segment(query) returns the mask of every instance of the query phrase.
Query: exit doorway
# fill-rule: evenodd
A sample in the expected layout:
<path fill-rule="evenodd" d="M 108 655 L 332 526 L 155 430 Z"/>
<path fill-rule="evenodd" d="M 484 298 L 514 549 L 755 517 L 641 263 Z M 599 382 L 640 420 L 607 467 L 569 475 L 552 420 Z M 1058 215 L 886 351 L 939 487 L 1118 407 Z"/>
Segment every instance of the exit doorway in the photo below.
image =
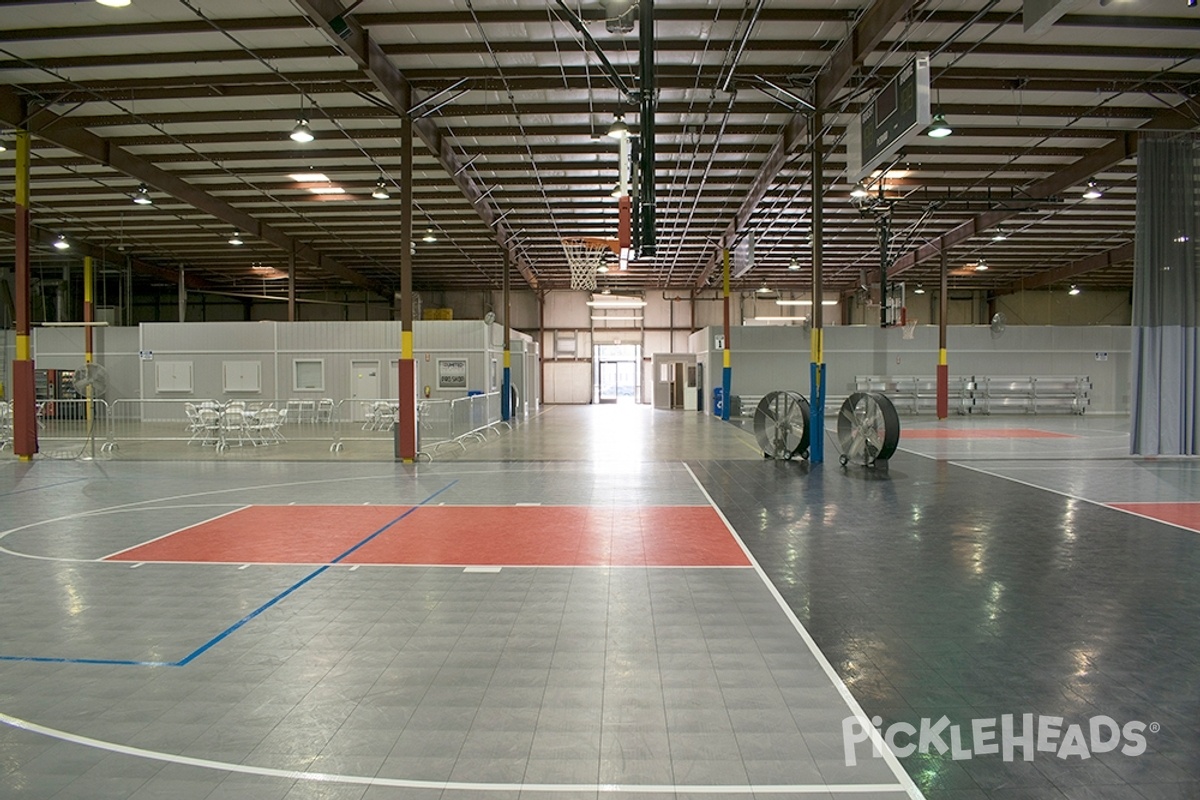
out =
<path fill-rule="evenodd" d="M 640 345 L 609 344 L 594 346 L 594 401 L 600 403 L 639 403 L 641 380 L 641 349 Z"/>

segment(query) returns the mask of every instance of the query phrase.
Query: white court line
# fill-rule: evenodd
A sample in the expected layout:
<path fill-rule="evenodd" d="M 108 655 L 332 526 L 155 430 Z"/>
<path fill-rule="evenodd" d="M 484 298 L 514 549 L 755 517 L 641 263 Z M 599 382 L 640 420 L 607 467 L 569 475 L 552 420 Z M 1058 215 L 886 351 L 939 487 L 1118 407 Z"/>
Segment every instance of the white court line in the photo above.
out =
<path fill-rule="evenodd" d="M 1008 481 L 1031 488 L 1044 491 L 1070 499 L 1088 503 L 1106 509 L 1112 510 L 1180 529 L 1193 534 L 1200 533 L 1194 529 L 1164 520 L 1151 517 L 1121 508 L 1102 501 L 1095 500 L 1056 489 L 1026 481 L 1010 476 L 955 461 L 950 461 L 946 463 L 982 474 Z"/>
<path fill-rule="evenodd" d="M 860 724 L 861 729 L 868 732 L 876 753 L 880 753 L 899 783 L 899 790 L 893 787 L 891 791 L 903 791 L 913 800 L 924 800 L 924 795 L 904 770 L 864 711 L 770 579 L 737 532 L 705 489 L 689 465 L 684 462 L 684 467 L 741 548 L 762 581 L 804 642 L 813 656 Z"/>
<path fill-rule="evenodd" d="M 123 549 L 98 559 L 101 561 L 113 559 L 120 555 L 161 540 L 171 536 L 239 512 L 253 507 L 249 505 L 244 505 L 213 517 L 203 520 L 163 534 L 135 545 Z"/>
<path fill-rule="evenodd" d="M 692 793 L 697 794 L 851 794 L 903 792 L 902 788 L 889 784 L 705 785 L 638 784 L 560 784 L 494 783 L 451 781 L 434 781 L 337 774 L 288 770 L 212 760 L 149 750 L 96 739 L 44 726 L 0 712 L 0 722 L 11 727 L 62 741 L 112 753 L 150 760 L 240 774 L 324 783 L 418 789 L 496 792 L 507 791 L 530 792 L 575 792 L 619 794 L 633 792 L 660 794 Z"/>

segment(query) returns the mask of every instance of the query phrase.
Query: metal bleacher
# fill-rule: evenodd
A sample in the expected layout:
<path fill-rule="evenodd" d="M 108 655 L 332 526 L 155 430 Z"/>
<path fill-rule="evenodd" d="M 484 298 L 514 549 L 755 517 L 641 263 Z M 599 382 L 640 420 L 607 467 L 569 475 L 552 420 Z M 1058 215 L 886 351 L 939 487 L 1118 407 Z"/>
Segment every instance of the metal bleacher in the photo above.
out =
<path fill-rule="evenodd" d="M 1015 411 L 1033 414 L 1056 411 L 1083 414 L 1090 404 L 1091 380 L 1086 376 L 959 376 L 950 379 L 949 394 L 950 408 L 959 414 L 990 414 L 994 412 Z M 876 391 L 886 393 L 899 411 L 915 414 L 936 411 L 936 377 L 930 376 L 857 376 L 855 380 L 856 391 Z"/>

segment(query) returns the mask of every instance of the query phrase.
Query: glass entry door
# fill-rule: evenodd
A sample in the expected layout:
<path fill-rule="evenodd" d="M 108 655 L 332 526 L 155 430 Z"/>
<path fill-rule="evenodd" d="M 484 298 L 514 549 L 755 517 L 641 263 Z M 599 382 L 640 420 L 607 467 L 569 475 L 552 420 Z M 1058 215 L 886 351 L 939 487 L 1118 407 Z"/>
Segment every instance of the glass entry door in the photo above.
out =
<path fill-rule="evenodd" d="M 597 401 L 601 403 L 638 402 L 639 376 L 639 366 L 638 355 L 641 347 L 635 345 L 596 345 L 596 361 Z"/>

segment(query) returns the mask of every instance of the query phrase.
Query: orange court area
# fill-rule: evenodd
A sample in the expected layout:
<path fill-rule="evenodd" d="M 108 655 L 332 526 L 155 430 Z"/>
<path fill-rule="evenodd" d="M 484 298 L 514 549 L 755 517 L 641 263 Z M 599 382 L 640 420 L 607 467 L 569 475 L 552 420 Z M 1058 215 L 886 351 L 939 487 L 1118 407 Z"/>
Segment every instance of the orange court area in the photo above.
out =
<path fill-rule="evenodd" d="M 139 562 L 318 564 L 326 563 L 469 566 L 618 566 L 749 567 L 748 558 L 716 512 L 708 506 L 603 507 L 553 506 L 251 506 L 192 526 L 110 556 L 105 560 Z"/>

